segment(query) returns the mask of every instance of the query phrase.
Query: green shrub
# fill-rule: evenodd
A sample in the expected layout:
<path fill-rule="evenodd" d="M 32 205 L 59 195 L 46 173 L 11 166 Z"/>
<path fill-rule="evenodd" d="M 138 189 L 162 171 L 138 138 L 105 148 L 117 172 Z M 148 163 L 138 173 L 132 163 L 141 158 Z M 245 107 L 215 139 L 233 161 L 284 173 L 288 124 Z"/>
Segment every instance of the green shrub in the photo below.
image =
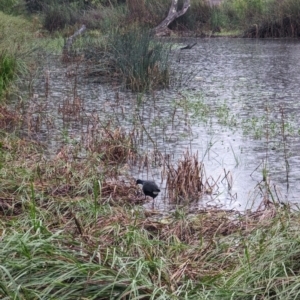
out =
<path fill-rule="evenodd" d="M 210 19 L 209 22 L 211 30 L 218 31 L 220 31 L 221 28 L 225 27 L 228 22 L 228 17 L 223 12 L 218 5 L 217 7 L 212 7 L 210 15 Z"/>
<path fill-rule="evenodd" d="M 19 56 L 17 57 L 24 56 L 29 52 L 32 47 L 31 45 L 34 39 L 33 28 L 32 24 L 20 16 L 17 17 L 5 14 L 0 11 L 0 53 L 8 53 L 12 56 Z"/>
<path fill-rule="evenodd" d="M 44 28 L 51 32 L 55 31 L 56 30 L 64 29 L 67 25 L 74 25 L 79 19 L 80 14 L 79 12 L 79 8 L 68 3 L 62 3 L 54 1 L 51 4 L 44 6 L 43 11 L 44 16 L 43 23 Z"/>
<path fill-rule="evenodd" d="M 236 27 L 244 31 L 247 37 L 300 37 L 300 0 L 224 0 L 221 6 L 222 11 L 227 17 L 227 27 L 229 28 Z"/>
<path fill-rule="evenodd" d="M 265 6 L 265 0 L 224 0 L 221 6 L 222 10 L 227 17 L 228 22 L 227 26 L 231 28 L 237 26 L 241 28 L 257 22 L 261 17 L 263 13 Z"/>
<path fill-rule="evenodd" d="M 15 15 L 22 13 L 24 10 L 24 4 L 25 4 L 23 0 L 1 0 L 0 3 L 0 11 L 1 11 L 7 14 L 17 14 Z"/>
<path fill-rule="evenodd" d="M 47 6 L 55 5 L 69 5 L 73 7 L 74 8 L 82 9 L 90 7 L 93 3 L 102 2 L 99 0 L 97 1 L 91 0 L 90 1 L 84 0 L 37 0 L 24 0 L 26 8 L 30 13 L 35 12 L 43 12 L 44 10 Z M 23 0 L 18 0 L 21 1 Z"/>
<path fill-rule="evenodd" d="M 4 97 L 4 93 L 8 88 L 13 80 L 17 78 L 17 73 L 21 73 L 26 72 L 26 63 L 32 62 L 32 58 L 31 54 L 35 46 L 33 28 L 32 24 L 20 16 L 17 17 L 5 14 L 0 11 L 0 97 Z"/>

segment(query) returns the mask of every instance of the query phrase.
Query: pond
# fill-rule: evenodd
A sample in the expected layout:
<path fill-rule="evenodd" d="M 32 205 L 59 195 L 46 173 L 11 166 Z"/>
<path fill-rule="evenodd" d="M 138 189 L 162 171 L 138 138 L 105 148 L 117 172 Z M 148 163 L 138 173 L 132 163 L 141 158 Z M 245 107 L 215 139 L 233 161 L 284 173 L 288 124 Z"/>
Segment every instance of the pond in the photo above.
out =
<path fill-rule="evenodd" d="M 117 84 L 98 82 L 97 78 L 88 77 L 79 64 L 63 65 L 57 57 L 42 57 L 43 63 L 40 73 L 34 78 L 29 101 L 25 109 L 32 114 L 25 133 L 45 143 L 49 155 L 53 156 L 59 151 L 62 142 L 78 142 L 98 124 L 111 124 L 123 127 L 128 132 L 135 128 L 138 133 L 138 152 L 152 158 L 151 164 L 128 164 L 128 171 L 131 178 L 152 179 L 158 183 L 162 191 L 155 200 L 154 207 L 159 210 L 169 210 L 175 206 L 169 203 L 165 190 L 165 178 L 162 178 L 162 169 L 157 153 L 175 165 L 186 151 L 196 154 L 204 165 L 207 182 L 214 187 L 212 193 L 206 194 L 193 204 L 194 209 L 206 207 L 210 205 L 239 210 L 257 207 L 267 194 L 276 201 L 299 203 L 300 150 L 300 43 L 296 40 L 264 40 L 218 38 L 180 39 L 171 41 L 182 46 L 196 41 L 198 43 L 190 50 L 180 50 L 178 46 L 172 48 L 172 76 L 170 88 L 145 94 L 138 94 L 125 91 Z M 71 105 L 80 107 L 79 113 L 66 118 L 65 110 Z M 153 202 L 147 202 L 144 207 L 151 207 Z"/>

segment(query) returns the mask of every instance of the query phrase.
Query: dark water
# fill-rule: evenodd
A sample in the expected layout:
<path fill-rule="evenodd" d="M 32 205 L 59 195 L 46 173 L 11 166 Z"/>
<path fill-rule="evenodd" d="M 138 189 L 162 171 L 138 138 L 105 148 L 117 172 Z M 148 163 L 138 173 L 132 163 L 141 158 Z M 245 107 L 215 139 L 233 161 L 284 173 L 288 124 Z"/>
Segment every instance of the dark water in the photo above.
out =
<path fill-rule="evenodd" d="M 198 153 L 199 159 L 203 161 L 207 178 L 216 184 L 212 194 L 203 196 L 193 207 L 217 205 L 227 208 L 236 208 L 242 210 L 252 205 L 257 206 L 264 197 L 266 184 L 262 181 L 264 167 L 268 172 L 267 181 L 274 199 L 299 203 L 300 153 L 299 149 L 300 111 L 300 43 L 296 40 L 268 40 L 222 39 L 198 39 L 196 46 L 189 50 L 183 50 L 173 47 L 172 54 L 172 69 L 175 76 L 172 80 L 170 89 L 149 94 L 139 95 L 124 91 L 117 85 L 94 83 L 94 79 L 84 76 L 70 76 L 76 67 L 63 66 L 55 57 L 44 61 L 43 70 L 34 83 L 35 103 L 42 108 L 36 114 L 42 117 L 40 130 L 30 133 L 37 139 L 46 141 L 50 153 L 55 154 L 58 150 L 62 140 L 79 141 L 83 135 L 88 133 L 93 125 L 93 116 L 97 116 L 102 124 L 109 121 L 130 131 L 134 126 L 143 131 L 140 121 L 151 136 L 150 140 L 145 133 L 138 146 L 139 153 L 153 155 L 153 140 L 162 155 L 169 155 L 173 163 L 177 162 L 188 149 L 190 153 Z M 129 172 L 134 178 L 153 179 L 161 186 L 162 192 L 155 200 L 155 209 L 171 209 L 164 190 L 165 183 L 161 177 L 161 170 L 154 161 L 146 167 L 129 166 Z M 74 99 L 74 90 L 84 109 L 77 118 L 63 119 L 59 109 L 67 99 Z M 186 39 L 175 41 L 181 46 L 195 41 Z M 47 96 L 45 94 L 45 78 L 49 76 Z"/>

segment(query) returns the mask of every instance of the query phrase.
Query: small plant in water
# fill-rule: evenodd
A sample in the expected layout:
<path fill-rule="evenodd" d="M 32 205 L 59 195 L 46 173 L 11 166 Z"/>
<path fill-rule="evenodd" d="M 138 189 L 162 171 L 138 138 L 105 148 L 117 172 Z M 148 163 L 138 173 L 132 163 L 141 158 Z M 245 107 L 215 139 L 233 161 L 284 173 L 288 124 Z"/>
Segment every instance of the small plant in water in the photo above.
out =
<path fill-rule="evenodd" d="M 204 167 L 202 163 L 198 161 L 198 157 L 197 154 L 193 155 L 190 155 L 189 152 L 186 152 L 182 160 L 178 164 L 177 168 L 171 165 L 167 165 L 168 170 L 167 173 L 167 189 L 170 199 L 174 200 L 189 199 L 198 199 L 200 194 L 204 191 L 203 177 Z"/>
<path fill-rule="evenodd" d="M 119 30 L 113 34 L 110 39 L 110 46 L 112 54 L 111 61 L 112 64 L 117 73 L 122 77 L 127 87 L 135 91 L 143 91 L 148 89 L 151 87 L 168 86 L 169 82 L 169 67 L 168 60 L 170 49 L 161 43 L 153 40 L 149 31 L 144 29 L 134 27 L 124 32 Z"/>
<path fill-rule="evenodd" d="M 262 173 L 264 183 L 266 181 L 267 181 L 268 174 L 268 170 L 265 164 L 263 166 Z"/>

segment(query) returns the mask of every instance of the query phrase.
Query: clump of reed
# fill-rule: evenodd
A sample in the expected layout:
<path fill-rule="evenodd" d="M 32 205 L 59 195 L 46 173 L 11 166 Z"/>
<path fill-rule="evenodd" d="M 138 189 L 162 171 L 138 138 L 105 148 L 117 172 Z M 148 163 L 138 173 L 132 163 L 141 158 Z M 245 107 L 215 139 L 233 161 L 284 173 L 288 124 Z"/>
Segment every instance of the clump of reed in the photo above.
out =
<path fill-rule="evenodd" d="M 96 133 L 92 132 L 89 136 L 85 137 L 86 143 L 86 148 L 90 151 L 94 153 L 98 153 L 101 155 L 101 159 L 109 164 L 119 164 L 127 162 L 130 159 L 135 156 L 136 151 L 135 150 L 133 140 L 133 133 L 127 133 L 122 127 L 112 128 L 111 123 L 106 126 L 102 126 Z"/>
<path fill-rule="evenodd" d="M 126 181 L 123 179 L 110 179 L 104 179 L 101 190 L 101 197 L 104 203 L 108 203 L 111 205 L 119 205 L 123 206 L 127 204 L 132 205 L 142 204 L 145 200 L 143 196 L 140 196 L 140 190 L 137 186 L 135 180 L 126 179 Z"/>
<path fill-rule="evenodd" d="M 183 155 L 183 159 L 178 162 L 177 167 L 172 166 L 172 165 L 167 163 L 166 167 L 167 181 L 166 186 L 169 198 L 174 201 L 188 200 L 190 201 L 199 199 L 199 198 L 204 191 L 204 165 L 200 162 L 198 160 L 197 154 L 191 155 L 188 151 Z"/>
<path fill-rule="evenodd" d="M 115 71 L 127 87 L 134 91 L 143 91 L 148 89 L 151 87 L 166 87 L 169 83 L 169 59 L 170 47 L 165 46 L 162 42 L 154 41 L 149 30 L 138 28 L 134 26 L 125 31 L 118 30 L 111 35 L 109 50 L 111 53 L 110 63 Z"/>
<path fill-rule="evenodd" d="M 64 119 L 67 117 L 73 117 L 77 118 L 79 117 L 81 112 L 83 109 L 83 102 L 81 98 L 76 95 L 76 96 L 71 98 L 67 97 L 67 98 L 63 100 L 62 105 L 59 105 L 58 109 L 58 113 L 62 114 Z"/>

